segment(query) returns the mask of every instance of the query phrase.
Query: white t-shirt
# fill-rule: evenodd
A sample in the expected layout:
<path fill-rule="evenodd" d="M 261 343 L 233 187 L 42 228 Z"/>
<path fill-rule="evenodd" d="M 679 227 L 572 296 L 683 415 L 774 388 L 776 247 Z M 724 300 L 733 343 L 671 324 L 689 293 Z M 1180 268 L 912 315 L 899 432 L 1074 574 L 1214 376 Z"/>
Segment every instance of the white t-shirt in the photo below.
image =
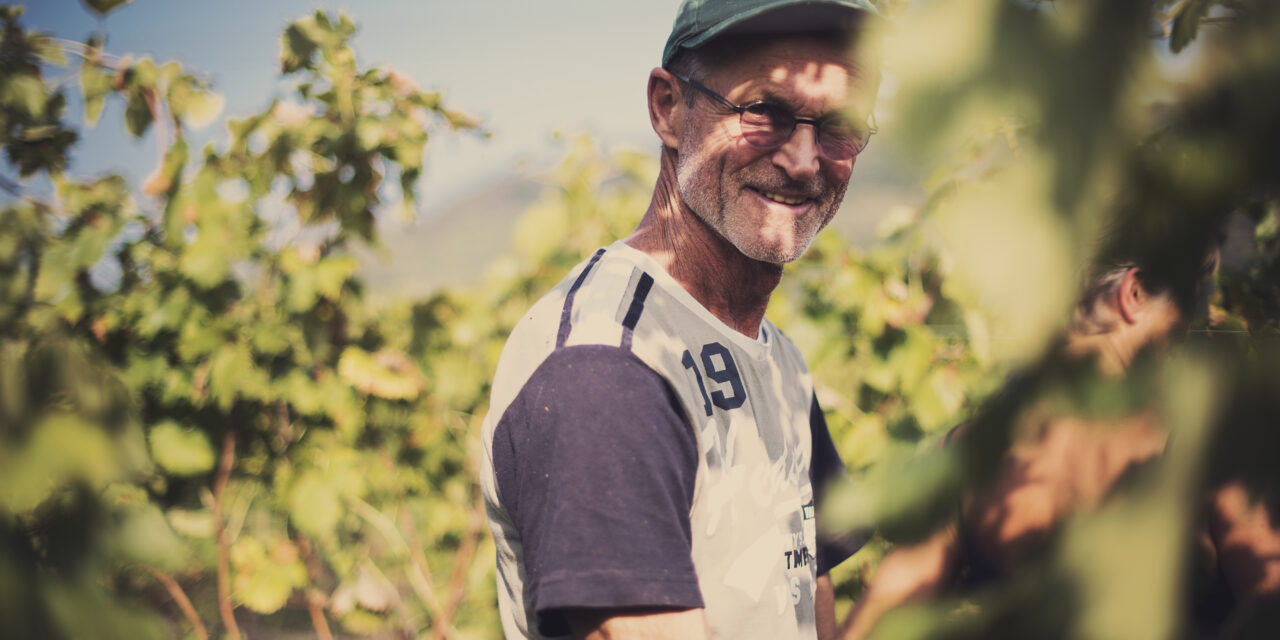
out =
<path fill-rule="evenodd" d="M 814 521 L 815 487 L 844 472 L 813 393 L 809 372 L 798 349 L 766 319 L 754 340 L 717 320 L 647 255 L 618 241 L 579 266 L 531 309 L 512 333 L 500 359 L 484 429 L 483 489 L 497 552 L 500 609 L 507 637 L 567 637 L 562 610 L 573 607 L 704 607 L 714 638 L 815 638 L 814 597 L 816 576 L 848 557 L 861 541 L 819 541 Z"/>

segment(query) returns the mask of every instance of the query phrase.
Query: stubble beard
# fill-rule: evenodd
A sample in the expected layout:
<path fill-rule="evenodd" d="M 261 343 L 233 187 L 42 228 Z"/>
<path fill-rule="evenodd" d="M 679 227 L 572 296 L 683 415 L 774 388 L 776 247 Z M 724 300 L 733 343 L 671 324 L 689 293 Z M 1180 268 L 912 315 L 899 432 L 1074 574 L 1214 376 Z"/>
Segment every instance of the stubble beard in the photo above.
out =
<path fill-rule="evenodd" d="M 833 189 L 822 176 L 815 176 L 812 184 L 804 185 L 789 182 L 784 178 L 747 178 L 745 183 L 727 178 L 722 179 L 724 166 L 723 160 L 712 172 L 696 161 L 689 161 L 682 155 L 677 161 L 677 189 L 684 204 L 707 226 L 746 257 L 759 261 L 779 265 L 793 262 L 803 255 L 818 234 L 831 220 L 841 204 L 844 194 L 844 188 Z M 792 220 L 790 244 L 773 237 L 772 230 L 762 234 L 757 222 L 742 215 L 733 215 L 730 209 L 734 197 L 747 191 L 746 185 L 769 191 L 799 190 L 816 198 L 816 211 Z"/>

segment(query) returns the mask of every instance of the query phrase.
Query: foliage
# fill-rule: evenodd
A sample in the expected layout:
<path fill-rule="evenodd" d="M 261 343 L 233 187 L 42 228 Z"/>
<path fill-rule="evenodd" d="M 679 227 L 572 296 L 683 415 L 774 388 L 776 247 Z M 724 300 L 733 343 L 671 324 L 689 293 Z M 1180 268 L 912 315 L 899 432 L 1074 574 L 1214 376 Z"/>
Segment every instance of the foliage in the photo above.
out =
<path fill-rule="evenodd" d="M 53 198 L 5 177 L 3 186 L 18 198 L 3 211 L 0 386 L 4 390 L 0 509 L 5 637 L 160 637 L 213 632 L 238 638 L 240 624 L 259 630 L 307 628 L 328 636 L 330 619 L 356 633 L 390 628 L 446 635 L 493 632 L 491 607 L 460 608 L 463 593 L 484 600 L 493 587 L 473 565 L 482 535 L 477 493 L 469 474 L 468 419 L 480 404 L 481 383 L 445 397 L 449 369 L 473 355 L 471 342 L 453 343 L 441 318 L 455 310 L 445 303 L 422 305 L 396 323 L 364 305 L 351 243 L 377 243 L 377 212 L 411 204 L 431 128 L 472 129 L 473 123 L 397 72 L 361 69 L 348 42 L 356 28 L 349 18 L 318 13 L 290 24 L 282 40 L 281 71 L 291 80 L 292 96 L 229 125 L 229 140 L 192 153 L 184 132 L 213 120 L 223 103 L 204 81 L 175 63 L 108 54 L 97 39 L 68 44 L 22 28 L 18 8 L 4 8 L 0 110 L 6 160 L 24 182 L 47 177 Z M 65 171 L 76 134 L 64 112 L 68 56 L 76 60 L 87 126 L 96 123 L 109 99 L 124 102 L 124 127 L 134 136 L 154 135 L 164 152 L 136 195 L 120 175 L 75 179 Z M 122 3 L 91 3 L 103 14 Z M 270 615 L 294 609 L 309 616 Z"/>
<path fill-rule="evenodd" d="M 97 40 L 69 44 L 23 29 L 18 9 L 4 8 L 0 50 L 0 142 L 16 179 L 0 178 L 13 199 L 0 215 L 0 635 L 18 637 L 155 637 L 302 633 L 429 637 L 497 636 L 492 555 L 475 475 L 489 379 L 506 336 L 534 300 L 594 249 L 628 233 L 648 203 L 656 162 L 638 153 L 608 154 L 575 139 L 547 194 L 514 229 L 512 253 L 493 265 L 483 287 L 374 306 L 365 301 L 351 246 L 378 243 L 378 218 L 411 209 L 429 131 L 476 126 L 397 72 L 360 68 L 350 44 L 354 22 L 318 12 L 286 27 L 279 60 L 291 96 L 228 125 L 227 140 L 192 153 L 184 133 L 217 117 L 222 100 L 182 65 L 108 54 Z M 858 479 L 831 519 L 883 534 L 836 574 L 842 609 L 856 596 L 889 542 L 922 536 L 948 516 L 961 491 L 988 476 L 1018 415 L 1039 403 L 1104 412 L 1154 404 L 1171 417 L 1181 443 L 1147 482 L 1135 483 L 1119 506 L 1071 522 L 1050 559 L 1005 588 L 891 617 L 883 633 L 892 637 L 985 636 L 1162 637 L 1179 624 L 1177 598 L 1187 566 L 1179 545 L 1203 488 L 1241 473 L 1261 493 L 1277 487 L 1274 425 L 1248 415 L 1276 416 L 1274 343 L 1280 316 L 1280 216 L 1275 183 L 1280 13 L 1261 2 L 937 2 L 902 14 L 888 57 L 900 85 L 891 130 L 929 172 L 924 204 L 889 215 L 876 247 L 860 251 L 829 230 L 789 273 L 769 312 L 808 355 L 836 443 Z M 1122 223 L 1196 234 L 1232 212 L 1251 235 L 1241 258 L 1223 266 L 1208 326 L 1222 332 L 1157 376 L 1107 386 L 1055 360 L 1053 348 L 1101 229 Z M 67 159 L 78 137 L 65 110 L 72 87 L 81 92 L 86 127 L 98 122 L 109 99 L 123 103 L 125 130 L 160 142 L 156 169 L 135 189 L 119 176 L 71 177 Z M 1162 26 L 1174 51 L 1201 51 L 1205 71 L 1176 87 L 1156 72 L 1148 30 Z M 977 436 L 941 451 L 936 443 L 952 426 L 970 421 Z M 1006 373 L 1017 370 L 1025 384 L 995 395 Z M 51 76 L 74 66 L 78 84 Z M 104 15 L 123 2 L 91 2 Z M 1169 588 L 1143 589 L 1145 575 Z"/>
<path fill-rule="evenodd" d="M 903 17 L 886 45 L 898 82 L 894 126 L 915 158 L 934 167 L 927 180 L 921 227 L 943 263 L 940 291 L 961 309 L 972 355 L 1018 374 L 1007 387 L 979 404 L 964 439 L 943 449 L 930 446 L 909 462 L 886 459 L 830 510 L 848 526 L 875 526 L 889 539 L 908 541 L 925 536 L 953 516 L 964 490 L 990 481 L 1017 425 L 1038 415 L 1101 415 L 1109 419 L 1151 410 L 1173 433 L 1169 453 L 1092 515 L 1077 515 L 1065 523 L 1042 558 L 997 587 L 901 612 L 885 620 L 876 637 L 1079 637 L 1162 638 L 1184 633 L 1190 623 L 1189 599 L 1197 578 L 1191 545 L 1207 494 L 1226 481 L 1241 480 L 1261 499 L 1276 499 L 1276 425 L 1251 416 L 1276 415 L 1277 267 L 1280 261 L 1269 222 L 1277 204 L 1275 111 L 1279 107 L 1280 11 L 1267 2 L 983 2 L 930 3 Z M 1205 332 L 1161 367 L 1136 365 L 1122 382 L 1106 382 L 1064 357 L 1058 342 L 1090 260 L 1105 258 L 1117 243 L 1138 249 L 1157 263 L 1194 270 L 1203 240 L 1228 226 L 1233 228 Z M 1172 75 L 1161 68 L 1157 46 L 1197 57 L 1197 71 Z M 1256 611 L 1240 611 L 1232 633 L 1263 633 Z M 966 388 L 967 403 L 983 401 L 983 388 Z M 1151 41 L 1151 25 L 1161 26 L 1168 42 Z"/>

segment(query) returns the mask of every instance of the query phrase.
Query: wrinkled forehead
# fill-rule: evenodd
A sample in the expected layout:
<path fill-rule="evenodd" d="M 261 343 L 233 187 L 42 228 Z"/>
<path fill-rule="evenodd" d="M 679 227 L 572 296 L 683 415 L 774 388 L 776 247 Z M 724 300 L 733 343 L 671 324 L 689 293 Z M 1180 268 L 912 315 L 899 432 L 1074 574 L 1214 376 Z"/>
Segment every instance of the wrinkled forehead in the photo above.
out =
<path fill-rule="evenodd" d="M 755 93 L 800 94 L 829 105 L 855 105 L 868 111 L 878 88 L 879 76 L 878 67 L 868 54 L 841 38 L 816 36 L 811 34 L 787 34 L 773 36 L 737 37 L 720 44 L 708 60 L 708 80 L 727 90 L 736 88 Z M 762 98 L 753 94 L 750 98 Z"/>

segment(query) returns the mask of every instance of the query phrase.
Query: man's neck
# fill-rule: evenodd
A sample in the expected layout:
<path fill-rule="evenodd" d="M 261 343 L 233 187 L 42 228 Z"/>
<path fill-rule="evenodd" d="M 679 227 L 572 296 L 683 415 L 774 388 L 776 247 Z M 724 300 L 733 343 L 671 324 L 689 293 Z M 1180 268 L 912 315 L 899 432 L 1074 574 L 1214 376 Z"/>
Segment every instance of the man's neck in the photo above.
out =
<path fill-rule="evenodd" d="M 1068 333 L 1066 348 L 1067 352 L 1078 357 L 1096 357 L 1099 370 L 1105 376 L 1117 377 L 1125 375 L 1137 350 L 1127 335 L 1122 331 L 1110 331 L 1105 333 L 1091 334 Z"/>
<path fill-rule="evenodd" d="M 707 225 L 682 202 L 676 186 L 674 151 L 663 149 L 661 170 L 650 206 L 636 229 L 625 241 L 630 246 L 644 252 L 656 261 L 695 299 L 725 324 L 753 339 L 757 336 L 772 292 L 780 281 L 783 266 L 750 259 Z"/>

